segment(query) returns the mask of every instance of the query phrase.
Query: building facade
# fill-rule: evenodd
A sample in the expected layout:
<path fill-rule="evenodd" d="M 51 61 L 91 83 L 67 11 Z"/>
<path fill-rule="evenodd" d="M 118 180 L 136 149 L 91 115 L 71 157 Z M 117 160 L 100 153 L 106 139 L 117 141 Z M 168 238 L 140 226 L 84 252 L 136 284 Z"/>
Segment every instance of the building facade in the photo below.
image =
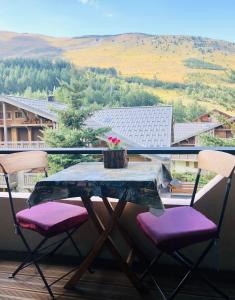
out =
<path fill-rule="evenodd" d="M 212 136 L 227 139 L 233 137 L 233 125 L 235 121 L 235 118 L 218 110 L 214 109 L 209 113 L 204 114 L 200 116 L 191 123 L 174 123 L 174 140 L 171 146 L 180 147 L 191 147 L 200 146 L 200 134 L 206 133 Z M 172 170 L 179 173 L 188 172 L 196 172 L 197 164 L 197 155 L 172 155 Z"/>
<path fill-rule="evenodd" d="M 38 100 L 12 96 L 0 96 L 0 147 L 11 148 L 42 148 L 46 145 L 42 139 L 42 130 L 46 127 L 56 127 L 57 119 L 57 115 L 56 110 L 65 108 L 65 106 L 55 101 L 50 97 L 46 100 Z"/>

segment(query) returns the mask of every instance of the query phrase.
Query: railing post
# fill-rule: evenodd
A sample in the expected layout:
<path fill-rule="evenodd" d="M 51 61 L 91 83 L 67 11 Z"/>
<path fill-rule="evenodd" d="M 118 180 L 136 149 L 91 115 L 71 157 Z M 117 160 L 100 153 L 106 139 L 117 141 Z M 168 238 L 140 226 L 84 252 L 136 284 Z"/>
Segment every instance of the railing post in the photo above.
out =
<path fill-rule="evenodd" d="M 24 173 L 25 175 L 24 171 L 19 171 L 17 174 L 17 180 L 16 178 L 17 184 L 17 191 L 23 190 L 25 186 L 24 181 L 24 175 L 25 177 Z"/>

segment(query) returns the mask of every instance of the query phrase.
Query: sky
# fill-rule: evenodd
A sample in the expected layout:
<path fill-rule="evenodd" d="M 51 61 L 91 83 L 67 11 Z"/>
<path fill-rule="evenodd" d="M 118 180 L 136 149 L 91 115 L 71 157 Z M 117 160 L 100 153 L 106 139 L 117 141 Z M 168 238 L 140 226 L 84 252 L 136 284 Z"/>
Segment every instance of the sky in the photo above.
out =
<path fill-rule="evenodd" d="M 73 36 L 114 34 L 132 32 L 140 32 L 152 34 L 161 34 L 190 35 L 207 37 L 235 42 L 235 0 L 0 0 L 0 30 L 17 32 L 38 33 L 53 36 Z"/>

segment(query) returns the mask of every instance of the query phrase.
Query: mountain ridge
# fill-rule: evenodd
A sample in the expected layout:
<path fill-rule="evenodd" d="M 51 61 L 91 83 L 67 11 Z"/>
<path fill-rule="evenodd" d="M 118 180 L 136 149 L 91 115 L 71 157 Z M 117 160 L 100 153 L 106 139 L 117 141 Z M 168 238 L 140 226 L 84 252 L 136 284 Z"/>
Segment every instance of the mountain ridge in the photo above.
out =
<path fill-rule="evenodd" d="M 216 41 L 229 43 L 235 45 L 235 42 L 222 39 L 211 38 L 206 36 L 178 34 L 154 34 L 142 32 L 127 32 L 111 34 L 92 34 L 76 36 L 56 36 L 38 33 L 22 32 L 17 32 L 5 30 L 0 30 L 0 35 L 4 33 L 6 34 L 23 35 L 30 35 L 34 36 L 51 38 L 58 39 L 74 39 L 85 38 L 106 37 L 113 37 L 127 35 L 141 35 L 151 37 L 165 37 L 194 38 L 200 38 L 202 39 Z"/>

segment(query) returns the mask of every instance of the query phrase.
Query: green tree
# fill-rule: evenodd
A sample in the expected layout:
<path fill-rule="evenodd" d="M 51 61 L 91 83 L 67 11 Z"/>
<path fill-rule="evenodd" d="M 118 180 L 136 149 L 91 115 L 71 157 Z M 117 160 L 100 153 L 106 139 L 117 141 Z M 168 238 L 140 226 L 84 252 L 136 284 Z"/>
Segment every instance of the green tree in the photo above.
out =
<path fill-rule="evenodd" d="M 215 137 L 208 134 L 201 134 L 199 137 L 199 141 L 201 145 L 206 146 L 223 147 L 234 147 L 235 145 L 235 138 L 227 138 L 229 139 L 223 138 Z"/>
<path fill-rule="evenodd" d="M 53 62 L 49 60 L 43 59 L 33 59 L 15 58 L 13 59 L 0 60 L 0 93 L 9 94 L 22 94 L 30 87 L 31 91 L 34 92 L 38 91 L 47 93 L 52 92 L 54 88 L 59 86 L 59 80 L 69 81 L 71 72 L 74 67 L 70 64 L 66 62 L 59 60 Z"/>
<path fill-rule="evenodd" d="M 104 74 L 101 72 L 95 73 L 89 69 L 83 69 L 81 70 L 73 70 L 71 73 L 71 77 L 69 82 L 60 82 L 61 86 L 56 91 L 59 97 L 65 97 L 74 105 L 78 105 L 89 106 L 94 104 L 102 106 L 142 106 L 155 105 L 161 102 L 160 98 L 145 91 L 143 89 L 138 83 L 129 83 L 111 74 Z"/>
<path fill-rule="evenodd" d="M 203 106 L 199 105 L 196 101 L 189 103 L 186 105 L 183 104 L 182 100 L 176 100 L 171 103 L 173 106 L 173 113 L 174 119 L 175 121 L 180 123 L 185 122 L 191 122 L 199 116 L 207 112 L 207 109 Z"/>
<path fill-rule="evenodd" d="M 152 95 L 145 91 L 140 91 L 136 90 L 138 91 L 131 91 L 125 96 L 121 102 L 122 105 L 125 106 L 152 106 L 157 104 L 160 102 L 160 98 L 154 95 Z"/>
<path fill-rule="evenodd" d="M 94 130 L 85 126 L 85 121 L 92 113 L 92 108 L 87 108 L 85 109 L 81 107 L 79 109 L 75 109 L 70 105 L 68 110 L 59 113 L 59 127 L 55 129 L 50 128 L 44 129 L 44 139 L 46 143 L 49 147 L 73 148 L 78 147 L 89 147 L 90 145 L 95 146 L 99 143 L 98 137 L 104 133 L 107 129 L 98 129 Z M 66 168 L 74 164 L 85 161 L 91 161 L 95 160 L 95 157 L 91 155 L 50 155 L 49 160 L 50 168 L 52 172 L 56 172 L 64 168 Z"/>
<path fill-rule="evenodd" d="M 229 72 L 227 74 L 228 78 L 230 82 L 235 83 L 235 70 L 229 70 Z"/>
<path fill-rule="evenodd" d="M 187 106 L 183 105 L 182 100 L 179 100 L 175 101 L 171 103 L 173 106 L 173 112 L 174 120 L 177 122 L 181 123 L 186 121 L 186 115 L 187 117 L 186 111 L 186 107 Z"/>
<path fill-rule="evenodd" d="M 198 102 L 194 101 L 194 102 L 188 105 L 186 109 L 187 120 L 189 121 L 193 121 L 195 119 L 199 116 L 207 112 L 207 109 L 204 107 L 198 104 Z"/>

